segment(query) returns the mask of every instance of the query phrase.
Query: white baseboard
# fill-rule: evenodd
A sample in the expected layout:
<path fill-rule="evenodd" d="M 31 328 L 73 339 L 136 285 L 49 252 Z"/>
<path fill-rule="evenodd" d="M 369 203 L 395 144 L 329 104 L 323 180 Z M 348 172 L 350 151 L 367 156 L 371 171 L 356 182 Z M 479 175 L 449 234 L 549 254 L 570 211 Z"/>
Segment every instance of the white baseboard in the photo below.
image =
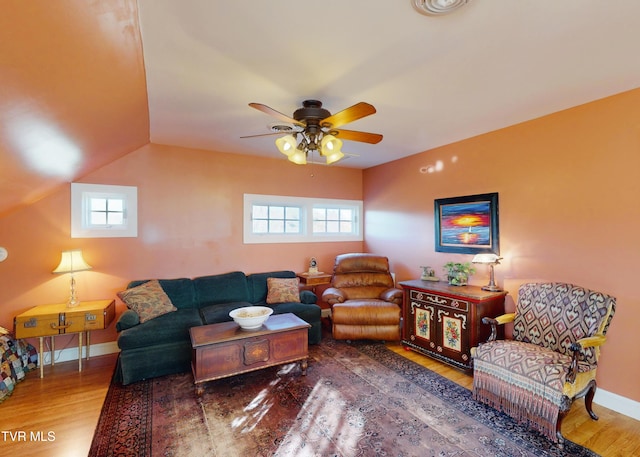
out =
<path fill-rule="evenodd" d="M 632 418 L 636 420 L 640 420 L 640 402 L 606 391 L 598 387 L 593 402 L 616 412 Z"/>
<path fill-rule="evenodd" d="M 90 345 L 90 356 L 93 357 L 105 355 L 119 352 L 119 350 L 116 341 L 96 344 Z M 60 350 L 55 350 L 54 355 L 54 359 L 55 363 L 58 363 L 70 361 L 78 361 L 78 347 L 71 347 Z M 51 358 L 51 351 L 45 351 L 42 355 L 42 359 L 46 365 L 50 364 Z M 83 346 L 82 351 L 82 356 L 86 358 L 86 346 Z"/>

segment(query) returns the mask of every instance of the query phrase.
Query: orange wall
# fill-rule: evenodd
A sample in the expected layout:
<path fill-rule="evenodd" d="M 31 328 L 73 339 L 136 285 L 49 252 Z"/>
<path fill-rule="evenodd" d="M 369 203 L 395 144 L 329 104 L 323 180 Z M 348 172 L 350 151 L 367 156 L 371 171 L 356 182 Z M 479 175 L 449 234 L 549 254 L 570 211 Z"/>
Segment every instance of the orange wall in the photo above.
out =
<path fill-rule="evenodd" d="M 399 281 L 418 277 L 421 265 L 431 265 L 441 276 L 443 264 L 449 260 L 470 261 L 473 256 L 434 252 L 433 199 L 492 192 L 499 192 L 501 264 L 495 270 L 498 283 L 512 288 L 511 295 L 517 295 L 517 280 L 529 278 L 571 282 L 617 296 L 617 312 L 611 326 L 598 373 L 599 387 L 640 402 L 640 354 L 632 348 L 640 317 L 640 300 L 636 285 L 640 247 L 638 239 L 640 218 L 640 89 L 638 89 L 521 124 L 432 150 L 364 171 L 365 231 L 365 250 L 387 252 Z M 480 268 L 471 281 L 479 285 L 488 283 L 488 272 Z M 421 173 L 421 168 L 439 164 L 440 171 Z"/>
<path fill-rule="evenodd" d="M 0 325 L 12 328 L 14 316 L 38 304 L 65 302 L 68 296 L 69 276 L 52 275 L 63 249 L 80 248 L 93 270 L 77 274 L 78 294 L 83 300 L 111 298 L 132 279 L 186 277 L 240 270 L 249 273 L 280 269 L 307 270 L 309 257 L 316 256 L 321 270 L 331 272 L 335 255 L 344 252 L 361 252 L 363 242 L 277 244 L 273 245 L 244 245 L 242 241 L 242 209 L 244 193 L 254 193 L 352 199 L 362 199 L 362 170 L 318 166 L 297 166 L 279 158 L 271 159 L 155 145 L 148 145 L 83 178 L 80 182 L 138 186 L 139 234 L 138 238 L 70 239 L 70 189 L 68 184 L 43 200 L 0 219 L 0 245 L 7 247 L 10 257 L 0 264 Z M 92 343 L 116 340 L 113 325 L 107 331 L 92 333 Z M 77 345 L 75 337 L 56 337 L 56 349 Z M 118 313 L 124 306 L 118 302 Z"/>

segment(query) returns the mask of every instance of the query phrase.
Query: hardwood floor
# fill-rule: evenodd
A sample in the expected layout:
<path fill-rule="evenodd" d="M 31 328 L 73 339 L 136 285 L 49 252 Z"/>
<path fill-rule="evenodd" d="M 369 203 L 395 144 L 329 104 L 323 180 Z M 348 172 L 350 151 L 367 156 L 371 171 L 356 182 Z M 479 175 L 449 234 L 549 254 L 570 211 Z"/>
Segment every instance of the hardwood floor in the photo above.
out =
<path fill-rule="evenodd" d="M 0 447 L 3 455 L 18 455 L 22 457 L 68 457 L 87 456 L 93 435 L 114 367 L 116 358 L 115 354 L 90 359 L 84 364 L 82 372 L 77 372 L 77 362 L 67 362 L 45 367 L 45 377 L 41 380 L 36 372 L 30 373 L 25 380 L 17 386 L 12 396 L 0 405 Z M 593 409 L 601 418 L 597 421 L 591 420 L 585 410 L 583 400 L 578 400 L 563 422 L 563 433 L 568 439 L 585 446 L 606 457 L 613 456 L 627 457 L 640 454 L 640 422 L 595 404 Z M 471 388 L 471 376 L 413 351 L 407 351 L 398 343 L 387 343 L 389 349 L 438 373 L 467 388 Z"/>

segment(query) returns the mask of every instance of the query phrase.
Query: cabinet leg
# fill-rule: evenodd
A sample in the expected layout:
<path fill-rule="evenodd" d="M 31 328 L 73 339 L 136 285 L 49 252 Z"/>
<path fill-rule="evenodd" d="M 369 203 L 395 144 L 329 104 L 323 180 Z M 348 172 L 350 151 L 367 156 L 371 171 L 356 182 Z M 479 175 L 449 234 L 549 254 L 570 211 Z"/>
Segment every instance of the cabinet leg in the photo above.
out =
<path fill-rule="evenodd" d="M 202 383 L 198 383 L 195 387 L 195 392 L 198 397 L 202 396 L 204 392 L 204 387 Z"/>
<path fill-rule="evenodd" d="M 302 371 L 302 375 L 306 377 L 308 365 L 308 361 L 307 359 L 303 359 L 302 361 L 301 359 L 300 366 Z"/>

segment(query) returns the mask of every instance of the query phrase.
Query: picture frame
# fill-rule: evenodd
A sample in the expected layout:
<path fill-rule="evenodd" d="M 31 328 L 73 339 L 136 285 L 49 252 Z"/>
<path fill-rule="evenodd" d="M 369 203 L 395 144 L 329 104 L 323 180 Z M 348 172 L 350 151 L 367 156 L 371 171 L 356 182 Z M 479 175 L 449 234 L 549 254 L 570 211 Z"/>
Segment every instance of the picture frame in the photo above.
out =
<path fill-rule="evenodd" d="M 441 199 L 434 199 L 435 241 L 435 252 L 461 253 L 466 254 L 491 253 L 499 255 L 499 205 L 498 192 Z"/>

